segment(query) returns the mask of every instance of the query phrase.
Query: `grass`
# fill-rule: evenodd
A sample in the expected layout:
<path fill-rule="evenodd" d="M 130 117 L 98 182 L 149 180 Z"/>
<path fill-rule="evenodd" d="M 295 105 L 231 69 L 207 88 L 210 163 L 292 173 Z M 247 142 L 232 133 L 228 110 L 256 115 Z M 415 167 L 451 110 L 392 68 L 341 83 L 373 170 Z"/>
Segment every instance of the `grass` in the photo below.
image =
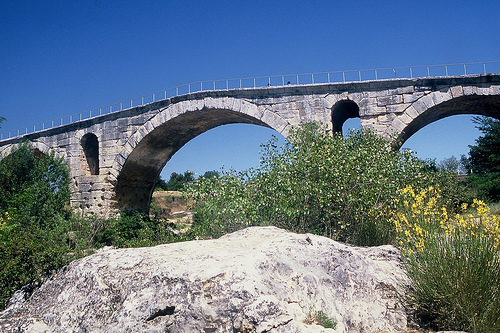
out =
<path fill-rule="evenodd" d="M 337 325 L 337 323 L 335 319 L 331 318 L 327 315 L 321 310 L 315 311 L 311 308 L 309 311 L 307 318 L 303 322 L 308 325 L 315 324 L 319 325 L 325 328 L 330 328 L 335 329 Z"/>

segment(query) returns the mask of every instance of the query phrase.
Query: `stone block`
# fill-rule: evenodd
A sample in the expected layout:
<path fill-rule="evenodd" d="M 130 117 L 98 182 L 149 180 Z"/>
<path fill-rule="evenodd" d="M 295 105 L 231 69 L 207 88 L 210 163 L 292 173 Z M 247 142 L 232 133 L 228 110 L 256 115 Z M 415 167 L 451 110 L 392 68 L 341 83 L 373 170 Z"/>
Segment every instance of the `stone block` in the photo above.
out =
<path fill-rule="evenodd" d="M 400 118 L 396 118 L 392 121 L 391 125 L 392 129 L 399 133 L 403 131 L 406 127 L 406 124 L 403 122 L 402 122 Z"/>
<path fill-rule="evenodd" d="M 419 112 L 417 111 L 413 105 L 412 105 L 405 110 L 405 114 L 407 114 L 410 118 L 414 119 L 418 117 L 419 116 Z"/>
<path fill-rule="evenodd" d="M 424 96 L 426 94 L 423 92 L 416 92 L 412 94 L 404 94 L 403 97 L 403 102 L 406 103 L 412 103 Z"/>
<path fill-rule="evenodd" d="M 428 106 L 423 99 L 424 98 L 422 98 L 412 103 L 412 107 L 416 110 L 418 114 L 420 114 L 424 112 L 428 109 Z"/>
<path fill-rule="evenodd" d="M 453 98 L 459 97 L 463 96 L 463 90 L 462 86 L 452 86 L 454 87 L 450 87 L 450 92 Z"/>
<path fill-rule="evenodd" d="M 403 103 L 401 104 L 387 105 L 386 108 L 387 112 L 392 113 L 400 113 L 407 109 L 411 104 L 407 103 Z"/>
<path fill-rule="evenodd" d="M 411 118 L 408 114 L 404 113 L 399 116 L 398 115 L 398 119 L 402 122 L 407 125 L 411 123 L 413 119 L 414 118 Z"/>
<path fill-rule="evenodd" d="M 412 94 L 415 90 L 413 85 L 410 86 L 400 87 L 396 89 L 396 94 Z"/>
<path fill-rule="evenodd" d="M 374 116 L 386 113 L 386 108 L 372 105 L 369 105 L 365 107 L 360 107 L 359 114 L 360 112 L 360 116 Z"/>
<path fill-rule="evenodd" d="M 357 103 L 360 108 L 364 108 L 370 106 L 376 106 L 377 104 L 377 98 L 373 97 L 366 97 L 362 99 Z"/>
<path fill-rule="evenodd" d="M 464 96 L 470 95 L 474 95 L 477 94 L 477 87 L 475 86 L 463 86 L 463 92 Z"/>
<path fill-rule="evenodd" d="M 453 98 L 449 92 L 443 92 L 439 91 L 437 92 L 433 92 L 431 95 L 432 100 L 435 106 L 441 103 L 449 100 Z"/>

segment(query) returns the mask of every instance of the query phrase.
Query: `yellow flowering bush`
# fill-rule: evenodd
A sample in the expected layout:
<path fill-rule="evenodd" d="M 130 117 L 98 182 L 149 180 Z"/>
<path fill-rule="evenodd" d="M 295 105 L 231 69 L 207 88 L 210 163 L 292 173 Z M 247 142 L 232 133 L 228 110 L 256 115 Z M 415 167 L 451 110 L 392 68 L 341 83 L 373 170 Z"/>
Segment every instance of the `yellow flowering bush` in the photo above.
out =
<path fill-rule="evenodd" d="M 449 236 L 453 235 L 459 237 L 471 236 L 476 237 L 487 238 L 493 241 L 495 250 L 498 251 L 500 244 L 500 216 L 489 214 L 490 208 L 486 203 L 480 200 L 474 199 L 470 206 L 466 203 L 461 204 L 461 211 L 454 214 L 449 214 L 445 206 L 439 206 L 440 192 L 438 188 L 432 187 L 416 192 L 410 185 L 402 190 L 402 199 L 397 202 L 402 202 L 401 209 L 393 213 L 392 221 L 398 234 L 398 238 L 399 244 L 407 254 L 411 254 L 415 251 L 422 252 L 425 247 L 426 240 L 432 232 L 438 232 L 437 228 L 442 230 L 445 235 Z"/>
<path fill-rule="evenodd" d="M 409 286 L 406 300 L 413 309 L 418 321 L 432 329 L 444 329 L 465 330 L 475 332 L 500 332 L 500 216 L 491 214 L 488 205 L 482 201 L 474 199 L 471 205 L 463 203 L 458 212 L 452 212 L 440 204 L 440 189 L 432 187 L 417 192 L 409 185 L 404 189 L 398 202 L 399 208 L 393 212 L 391 220 L 395 226 L 405 265 L 411 282 Z"/>

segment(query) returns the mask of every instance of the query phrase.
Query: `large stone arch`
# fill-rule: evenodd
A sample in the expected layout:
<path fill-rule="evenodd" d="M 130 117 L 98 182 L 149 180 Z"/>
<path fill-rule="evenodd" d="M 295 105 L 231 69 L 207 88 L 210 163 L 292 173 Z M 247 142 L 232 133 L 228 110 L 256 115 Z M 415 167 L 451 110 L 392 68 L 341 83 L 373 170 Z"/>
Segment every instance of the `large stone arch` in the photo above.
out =
<path fill-rule="evenodd" d="M 224 124 L 239 123 L 254 124 L 272 128 L 286 136 L 290 126 L 287 122 L 273 112 L 245 101 L 225 97 L 227 98 L 206 98 L 201 100 L 183 101 L 172 105 L 162 110 L 143 125 L 131 136 L 116 159 L 110 172 L 110 180 L 114 185 L 114 200 L 119 210 L 124 211 L 131 211 L 135 210 L 148 211 L 155 180 L 169 159 L 184 145 L 197 136 L 211 129 Z"/>
<path fill-rule="evenodd" d="M 394 118 L 386 133 L 387 134 L 398 133 L 398 139 L 400 146 L 419 130 L 431 123 L 450 116 L 464 114 L 470 114 L 486 116 L 500 119 L 500 95 L 474 94 L 462 94 L 452 97 L 450 87 L 450 92 L 445 92 L 437 91 L 426 95 L 416 101 L 410 106 L 400 115 Z"/>

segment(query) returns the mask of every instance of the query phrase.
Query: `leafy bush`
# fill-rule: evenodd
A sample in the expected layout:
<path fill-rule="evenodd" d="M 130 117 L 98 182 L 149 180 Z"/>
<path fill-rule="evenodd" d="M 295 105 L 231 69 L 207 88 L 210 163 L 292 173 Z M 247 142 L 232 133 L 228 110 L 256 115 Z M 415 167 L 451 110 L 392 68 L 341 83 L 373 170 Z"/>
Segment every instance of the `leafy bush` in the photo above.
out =
<path fill-rule="evenodd" d="M 473 211 L 468 211 L 468 205 L 463 203 L 461 214 L 449 214 L 446 208 L 439 205 L 440 190 L 433 188 L 426 190 L 416 191 L 410 186 L 403 190 L 403 195 L 399 209 L 395 211 L 393 221 L 399 236 L 400 245 L 403 250 L 405 266 L 411 281 L 407 291 L 406 300 L 415 312 L 416 316 L 423 325 L 433 329 L 463 330 L 477 332 L 498 332 L 500 328 L 500 216 L 490 215 L 488 206 L 481 201 L 475 200 L 472 205 Z"/>
<path fill-rule="evenodd" d="M 47 274 L 67 262 L 71 256 L 65 255 L 71 251 L 70 236 L 67 223 L 70 212 L 68 208 L 69 198 L 69 173 L 62 160 L 57 158 L 52 154 L 45 155 L 41 154 L 37 156 L 29 143 L 25 143 L 20 145 L 9 154 L 0 160 L 0 227 L 0 307 L 2 307 L 12 292 L 26 285 L 34 285 L 38 282 Z"/>
<path fill-rule="evenodd" d="M 272 225 L 298 232 L 311 232 L 354 244 L 365 245 L 376 245 L 390 243 L 394 238 L 394 228 L 389 222 L 389 209 L 394 206 L 394 199 L 400 195 L 399 190 L 410 184 L 422 188 L 431 183 L 442 183 L 450 189 L 450 205 L 460 197 L 456 177 L 449 177 L 448 173 L 429 171 L 429 166 L 409 152 L 393 150 L 391 142 L 367 131 L 353 132 L 345 139 L 338 135 L 330 136 L 318 124 L 310 123 L 291 131 L 287 145 L 277 148 L 275 139 L 264 145 L 259 168 L 242 172 L 230 171 L 215 179 L 197 179 L 188 190 L 195 203 L 193 232 L 200 236 L 216 237 L 227 232 L 253 225 Z"/>

